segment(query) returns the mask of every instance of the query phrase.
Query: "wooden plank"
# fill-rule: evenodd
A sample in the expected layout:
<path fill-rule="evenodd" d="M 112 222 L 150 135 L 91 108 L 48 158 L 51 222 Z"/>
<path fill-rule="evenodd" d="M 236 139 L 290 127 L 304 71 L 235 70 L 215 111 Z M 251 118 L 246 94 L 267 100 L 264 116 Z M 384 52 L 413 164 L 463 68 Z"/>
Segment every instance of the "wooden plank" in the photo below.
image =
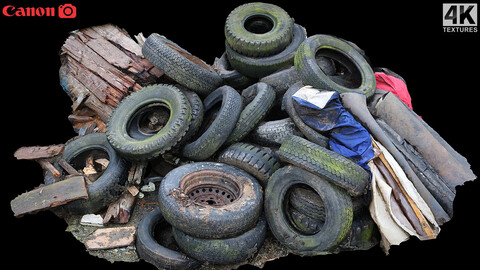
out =
<path fill-rule="evenodd" d="M 62 144 L 58 144 L 60 145 L 41 146 L 37 146 L 21 147 L 15 151 L 14 156 L 15 157 L 19 160 L 30 160 L 50 158 L 54 157 L 62 153 L 64 149 L 64 145 Z"/>
<path fill-rule="evenodd" d="M 21 194 L 11 201 L 11 207 L 15 217 L 18 217 L 28 213 L 32 213 L 65 204 L 71 201 L 79 199 L 87 199 L 88 195 L 86 185 L 83 176 L 75 176 L 52 184 L 40 187 L 28 192 Z"/>
<path fill-rule="evenodd" d="M 86 242 L 85 240 L 85 245 L 88 250 L 99 250 L 116 248 L 128 246 L 134 244 L 134 238 L 136 231 L 135 226 L 129 226 L 127 227 L 123 227 L 105 228 L 97 229 L 95 232 L 88 236 Z"/>

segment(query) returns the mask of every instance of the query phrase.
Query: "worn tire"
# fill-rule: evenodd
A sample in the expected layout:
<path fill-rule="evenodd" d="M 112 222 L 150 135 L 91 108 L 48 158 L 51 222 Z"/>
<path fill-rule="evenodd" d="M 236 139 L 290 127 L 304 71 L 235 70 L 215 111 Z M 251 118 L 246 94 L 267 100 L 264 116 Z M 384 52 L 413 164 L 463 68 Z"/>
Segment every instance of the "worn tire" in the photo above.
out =
<path fill-rule="evenodd" d="M 292 135 L 302 136 L 301 132 L 297 129 L 295 125 L 290 118 L 285 118 L 285 119 L 262 122 L 249 134 L 249 139 L 253 142 L 263 146 L 280 146 L 284 140 L 288 137 Z"/>
<path fill-rule="evenodd" d="M 242 95 L 247 104 L 242 111 L 234 128 L 225 143 L 229 144 L 240 141 L 247 136 L 247 135 L 267 114 L 271 108 L 275 99 L 275 92 L 272 87 L 264 83 L 257 83 L 242 91 Z"/>
<path fill-rule="evenodd" d="M 186 133 L 179 144 L 184 144 L 194 137 L 199 130 L 202 124 L 204 115 L 204 108 L 203 103 L 200 97 L 196 93 L 185 88 L 181 86 L 177 86 L 185 95 L 188 100 L 191 107 L 191 121 Z"/>
<path fill-rule="evenodd" d="M 294 106 L 294 103 L 292 97 L 298 90 L 304 86 L 301 82 L 297 82 L 290 87 L 286 92 L 283 97 L 282 106 L 284 108 L 291 119 L 295 124 L 295 125 L 308 140 L 321 146 L 327 148 L 329 147 L 329 139 L 306 124 L 301 118 L 298 114 Z"/>
<path fill-rule="evenodd" d="M 303 213 L 295 208 L 291 207 L 288 211 L 289 211 L 290 216 L 292 224 L 293 224 L 295 229 L 299 231 L 301 234 L 310 235 L 316 234 L 316 233 L 320 231 L 324 224 L 324 220 L 318 220 L 314 219 Z"/>
<path fill-rule="evenodd" d="M 306 39 L 299 47 L 296 53 L 294 62 L 296 70 L 305 85 L 310 85 L 318 89 L 332 91 L 336 91 L 340 93 L 347 92 L 353 92 L 365 95 L 368 98 L 373 95 L 376 88 L 376 81 L 373 70 L 365 59 L 354 47 L 344 40 L 328 35 L 314 35 Z M 334 81 L 320 69 L 315 59 L 320 56 L 324 56 L 332 58 L 343 63 L 350 72 L 355 71 L 355 80 L 359 82 L 357 87 L 347 87 Z"/>
<path fill-rule="evenodd" d="M 319 195 L 315 193 L 312 189 L 303 187 L 295 187 L 291 192 L 290 199 L 290 203 L 293 208 L 311 218 L 320 221 L 325 221 L 325 209 L 322 201 Z M 366 206 L 364 203 L 364 199 L 362 196 L 352 197 L 352 204 L 353 214 L 354 218 L 366 210 Z"/>
<path fill-rule="evenodd" d="M 369 180 L 369 173 L 353 161 L 337 153 L 320 146 L 307 140 L 297 136 L 289 136 L 282 144 L 277 153 L 281 160 L 302 168 L 307 170 L 326 179 L 332 183 L 347 190 L 352 196 L 358 196 L 365 193 Z"/>
<path fill-rule="evenodd" d="M 225 45 L 228 59 L 232 66 L 240 73 L 252 78 L 261 78 L 271 74 L 277 71 L 288 67 L 294 64 L 294 59 L 297 49 L 306 38 L 306 31 L 302 26 L 295 24 L 293 30 L 293 35 L 292 40 L 288 46 L 277 54 L 261 57 L 255 57 L 247 56 L 237 52 L 228 45 L 227 41 Z"/>
<path fill-rule="evenodd" d="M 108 157 L 109 162 L 107 167 L 103 174 L 92 183 L 87 185 L 88 199 L 81 199 L 69 202 L 63 207 L 73 214 L 86 214 L 95 213 L 103 209 L 118 198 L 124 190 L 129 168 L 127 160 L 117 154 L 107 140 L 105 133 L 92 133 L 74 139 L 67 143 L 62 154 L 54 163 L 55 168 L 60 171 L 62 175 L 66 174 L 59 164 L 59 160 L 63 159 L 77 170 L 82 169 L 85 164 L 82 160 L 84 159 L 84 155 L 93 151 L 100 151 L 100 157 Z M 45 177 L 45 183 L 50 184 L 55 181 L 48 172 Z"/>
<path fill-rule="evenodd" d="M 217 72 L 223 80 L 225 84 L 233 88 L 238 89 L 243 89 L 255 83 L 256 79 L 248 77 L 242 74 L 233 68 L 229 62 L 227 58 L 226 52 L 224 52 L 220 58 L 215 58 L 214 62 L 213 67 Z"/>
<path fill-rule="evenodd" d="M 246 260 L 258 252 L 263 244 L 266 235 L 267 227 L 267 223 L 265 217 L 261 216 L 254 228 L 242 234 L 231 238 L 217 239 L 204 239 L 193 237 L 175 229 L 173 230 L 176 241 L 182 250 L 190 256 L 200 261 L 216 264 L 230 264 L 242 262 Z"/>
<path fill-rule="evenodd" d="M 169 249 L 159 244 L 154 237 L 154 231 L 156 226 L 166 222 L 159 209 L 155 209 L 143 217 L 139 223 L 137 229 L 136 242 L 135 240 L 136 250 L 140 258 L 160 269 L 170 269 L 181 270 L 192 269 L 197 267 L 201 264 L 194 259 L 189 257 L 182 253 L 174 250 Z"/>
<path fill-rule="evenodd" d="M 205 132 L 192 142 L 184 146 L 182 150 L 182 155 L 190 159 L 198 161 L 207 159 L 215 153 L 225 142 L 235 127 L 242 110 L 242 99 L 236 90 L 228 86 L 222 86 L 207 96 L 203 102 L 205 111 L 206 112 L 212 108 L 218 103 L 221 102 L 221 107 L 215 119 L 206 130 Z"/>
<path fill-rule="evenodd" d="M 263 194 L 261 186 L 253 177 L 242 170 L 226 164 L 210 162 L 196 162 L 177 167 L 168 173 L 163 179 L 159 188 L 159 207 L 166 220 L 177 229 L 197 238 L 226 238 L 238 235 L 252 228 L 260 215 L 263 203 Z M 208 203 L 217 204 L 212 206 Z"/>
<path fill-rule="evenodd" d="M 252 57 L 262 57 L 274 54 L 282 50 L 291 42 L 292 36 L 293 20 L 285 10 L 275 5 L 266 3 L 255 2 L 241 5 L 232 10 L 226 20 L 224 30 L 226 41 L 234 50 L 244 55 Z"/>
<path fill-rule="evenodd" d="M 180 84 L 194 91 L 200 95 L 205 96 L 221 85 L 224 82 L 214 69 L 203 61 L 182 48 L 178 45 L 164 37 L 156 33 L 152 33 L 146 40 L 142 48 L 142 52 L 146 59 L 150 61 L 154 65 L 161 70 L 168 76 Z"/>
<path fill-rule="evenodd" d="M 217 159 L 217 161 L 237 167 L 247 172 L 256 178 L 263 187 L 266 187 L 269 178 L 281 165 L 279 161 L 273 156 L 259 147 L 245 143 L 235 143 L 224 150 Z"/>
<path fill-rule="evenodd" d="M 151 159 L 169 150 L 181 140 L 187 131 L 191 120 L 191 107 L 187 98 L 179 89 L 173 86 L 160 84 L 147 86 L 130 94 L 120 103 L 112 113 L 107 123 L 106 132 L 108 140 L 114 149 L 127 158 L 134 160 L 146 160 Z M 156 107 L 168 107 L 169 115 L 168 121 L 158 131 L 145 133 L 140 131 L 142 119 L 148 117 L 148 109 Z"/>
<path fill-rule="evenodd" d="M 353 215 L 352 210 L 352 204 L 350 196 L 342 189 L 320 177 L 300 168 L 291 165 L 281 168 L 274 173 L 268 183 L 265 193 L 264 211 L 271 231 L 277 240 L 294 254 L 310 256 L 325 254 L 337 245 L 344 239 L 351 227 Z M 299 232 L 291 222 L 289 217 L 288 206 L 288 195 L 289 189 L 300 184 L 307 185 L 314 189 L 320 196 L 325 205 L 327 216 L 324 224 L 321 230 L 312 235 L 307 235 Z"/>

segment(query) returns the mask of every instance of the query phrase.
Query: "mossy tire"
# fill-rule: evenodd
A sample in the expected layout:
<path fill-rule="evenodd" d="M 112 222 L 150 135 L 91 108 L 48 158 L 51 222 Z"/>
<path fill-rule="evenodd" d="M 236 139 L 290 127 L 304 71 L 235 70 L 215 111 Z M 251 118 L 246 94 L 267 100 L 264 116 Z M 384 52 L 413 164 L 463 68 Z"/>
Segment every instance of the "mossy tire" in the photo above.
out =
<path fill-rule="evenodd" d="M 115 109 L 112 113 L 107 123 L 106 132 L 108 140 L 114 149 L 127 158 L 134 160 L 146 160 L 151 159 L 169 150 L 181 140 L 187 131 L 191 120 L 191 107 L 189 102 L 185 95 L 176 87 L 169 85 L 160 84 L 147 86 L 134 92 L 125 98 Z M 168 120 L 164 123 L 157 123 L 159 126 L 151 130 L 144 127 L 142 123 L 149 117 L 150 113 L 155 114 L 157 110 L 169 110 Z"/>
<path fill-rule="evenodd" d="M 217 161 L 237 167 L 247 172 L 256 178 L 263 187 L 266 187 L 269 178 L 281 165 L 278 159 L 261 148 L 251 144 L 239 142 L 231 145 L 222 152 L 217 159 Z"/>
<path fill-rule="evenodd" d="M 257 83 L 241 91 L 242 95 L 247 104 L 242 111 L 234 128 L 225 143 L 229 144 L 240 141 L 247 136 L 248 133 L 267 115 L 275 100 L 276 94 L 272 87 L 265 83 Z"/>
<path fill-rule="evenodd" d="M 289 136 L 282 144 L 277 153 L 282 161 L 289 163 L 307 170 L 326 179 L 332 183 L 346 190 L 351 196 L 358 196 L 364 194 L 368 185 L 370 176 L 368 172 L 351 160 L 337 153 L 320 146 L 307 140 L 297 136 Z"/>
<path fill-rule="evenodd" d="M 170 269 L 181 270 L 192 269 L 200 266 L 200 263 L 194 259 L 187 256 L 183 253 L 170 249 L 162 245 L 155 240 L 154 236 L 155 227 L 159 226 L 163 223 L 167 223 L 163 217 L 159 209 L 156 209 L 145 215 L 139 223 L 137 228 L 137 232 L 135 244 L 137 253 L 141 259 L 155 266 L 159 269 Z"/>
<path fill-rule="evenodd" d="M 352 208 L 352 202 L 350 196 L 342 189 L 326 180 L 303 169 L 294 166 L 288 165 L 277 170 L 269 180 L 265 193 L 264 211 L 271 231 L 277 240 L 295 254 L 303 256 L 312 256 L 316 255 L 327 254 L 329 250 L 339 244 L 345 237 L 350 229 L 353 217 Z M 314 189 L 320 196 L 324 204 L 327 213 L 324 224 L 321 229 L 317 233 L 310 235 L 300 232 L 291 221 L 289 217 L 288 196 L 289 190 L 296 185 L 307 185 Z"/>
<path fill-rule="evenodd" d="M 223 80 L 211 66 L 182 48 L 178 45 L 157 33 L 152 33 L 146 40 L 142 48 L 142 52 L 146 59 L 150 61 L 155 66 L 164 72 L 169 77 L 178 83 L 194 91 L 202 96 L 206 96 L 215 89 L 222 85 Z"/>
<path fill-rule="evenodd" d="M 277 71 L 293 65 L 295 54 L 299 46 L 306 38 L 306 31 L 302 26 L 295 24 L 294 27 L 293 37 L 291 43 L 279 53 L 270 56 L 260 57 L 252 57 L 241 54 L 231 48 L 227 42 L 226 45 L 226 51 L 229 61 L 234 68 L 246 76 L 253 78 L 261 78 L 269 75 Z"/>
<path fill-rule="evenodd" d="M 368 98 L 373 95 L 376 88 L 376 81 L 373 70 L 367 61 L 354 47 L 344 40 L 328 35 L 315 35 L 307 38 L 299 47 L 295 55 L 294 64 L 297 72 L 305 85 L 310 85 L 318 89 L 333 91 L 338 91 L 339 93 L 348 92 L 353 92 L 365 95 Z M 316 58 L 322 56 L 329 57 L 342 63 L 348 71 L 355 75 L 356 82 L 355 87 L 347 87 L 334 81 L 326 74 L 322 70 L 317 63 Z"/>
<path fill-rule="evenodd" d="M 216 117 L 213 121 L 200 136 L 193 141 L 184 146 L 182 150 L 182 155 L 190 159 L 198 161 L 205 160 L 213 155 L 225 142 L 235 127 L 236 124 L 242 110 L 242 99 L 239 93 L 234 89 L 228 86 L 222 86 L 213 92 L 204 99 L 203 103 L 205 111 L 206 112 L 213 108 L 216 104 L 221 103 L 221 106 Z"/>
<path fill-rule="evenodd" d="M 254 2 L 241 5 L 232 10 L 226 20 L 224 30 L 226 41 L 234 50 L 244 55 L 252 57 L 260 57 L 272 55 L 284 49 L 291 41 L 292 36 L 293 20 L 284 9 L 275 5 L 267 3 Z"/>
<path fill-rule="evenodd" d="M 267 227 L 267 223 L 265 217 L 261 216 L 255 226 L 250 230 L 240 235 L 231 238 L 215 239 L 203 239 L 190 236 L 174 228 L 173 231 L 176 241 L 182 250 L 191 257 L 201 261 L 216 264 L 230 264 L 242 262 L 246 260 L 258 252 L 262 246 L 266 235 Z"/>
<path fill-rule="evenodd" d="M 238 168 L 226 164 L 211 162 L 196 162 L 180 166 L 172 170 L 163 178 L 158 191 L 159 206 L 165 219 L 175 228 L 195 237 L 202 238 L 226 238 L 239 235 L 251 229 L 256 223 L 261 213 L 263 202 L 263 190 L 255 178 Z"/>

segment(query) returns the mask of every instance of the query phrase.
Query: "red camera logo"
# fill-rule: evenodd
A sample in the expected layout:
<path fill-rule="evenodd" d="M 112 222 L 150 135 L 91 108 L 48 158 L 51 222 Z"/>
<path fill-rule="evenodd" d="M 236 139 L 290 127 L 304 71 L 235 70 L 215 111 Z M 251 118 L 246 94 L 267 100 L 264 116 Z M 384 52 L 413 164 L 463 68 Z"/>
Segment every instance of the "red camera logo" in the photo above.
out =
<path fill-rule="evenodd" d="M 58 10 L 58 18 L 75 18 L 77 15 L 77 10 L 75 6 L 71 4 L 65 4 L 61 5 L 57 9 L 53 7 L 18 7 L 11 5 L 7 5 L 2 8 L 2 14 L 7 17 L 56 17 L 56 10 Z"/>
<path fill-rule="evenodd" d="M 76 7 L 71 4 L 63 4 L 65 5 L 60 5 L 58 8 L 58 17 L 61 18 L 75 18 L 77 14 Z"/>

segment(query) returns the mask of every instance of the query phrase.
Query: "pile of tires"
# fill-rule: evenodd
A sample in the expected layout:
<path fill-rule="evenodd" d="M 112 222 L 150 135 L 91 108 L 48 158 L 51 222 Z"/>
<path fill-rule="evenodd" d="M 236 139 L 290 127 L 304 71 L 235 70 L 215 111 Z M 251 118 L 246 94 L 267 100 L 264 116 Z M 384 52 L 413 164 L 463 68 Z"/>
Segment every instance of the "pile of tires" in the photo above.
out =
<path fill-rule="evenodd" d="M 296 113 L 291 97 L 301 87 L 307 84 L 322 89 L 343 92 L 357 92 L 370 97 L 375 89 L 375 77 L 364 52 L 352 43 L 329 35 L 316 35 L 307 37 L 305 28 L 295 23 L 285 10 L 275 5 L 263 3 L 249 3 L 237 7 L 228 15 L 225 25 L 225 53 L 214 62 L 215 69 L 165 37 L 154 33 L 145 40 L 142 51 L 147 60 L 164 72 L 168 82 L 145 86 L 123 99 L 110 116 L 106 129 L 105 141 L 123 160 L 132 162 L 156 160 L 169 153 L 182 160 L 181 164 L 167 173 L 158 185 L 158 209 L 145 216 L 138 226 L 136 243 L 139 257 L 161 268 L 176 269 L 194 268 L 203 263 L 228 264 L 243 262 L 257 253 L 269 233 L 291 252 L 303 256 L 312 256 L 348 250 L 367 249 L 378 243 L 378 232 L 366 209 L 369 173 L 352 161 L 328 149 L 328 134 L 322 134 L 307 126 Z M 155 239 L 154 228 L 160 224 L 170 225 L 179 250 L 175 251 L 162 246 Z"/>

